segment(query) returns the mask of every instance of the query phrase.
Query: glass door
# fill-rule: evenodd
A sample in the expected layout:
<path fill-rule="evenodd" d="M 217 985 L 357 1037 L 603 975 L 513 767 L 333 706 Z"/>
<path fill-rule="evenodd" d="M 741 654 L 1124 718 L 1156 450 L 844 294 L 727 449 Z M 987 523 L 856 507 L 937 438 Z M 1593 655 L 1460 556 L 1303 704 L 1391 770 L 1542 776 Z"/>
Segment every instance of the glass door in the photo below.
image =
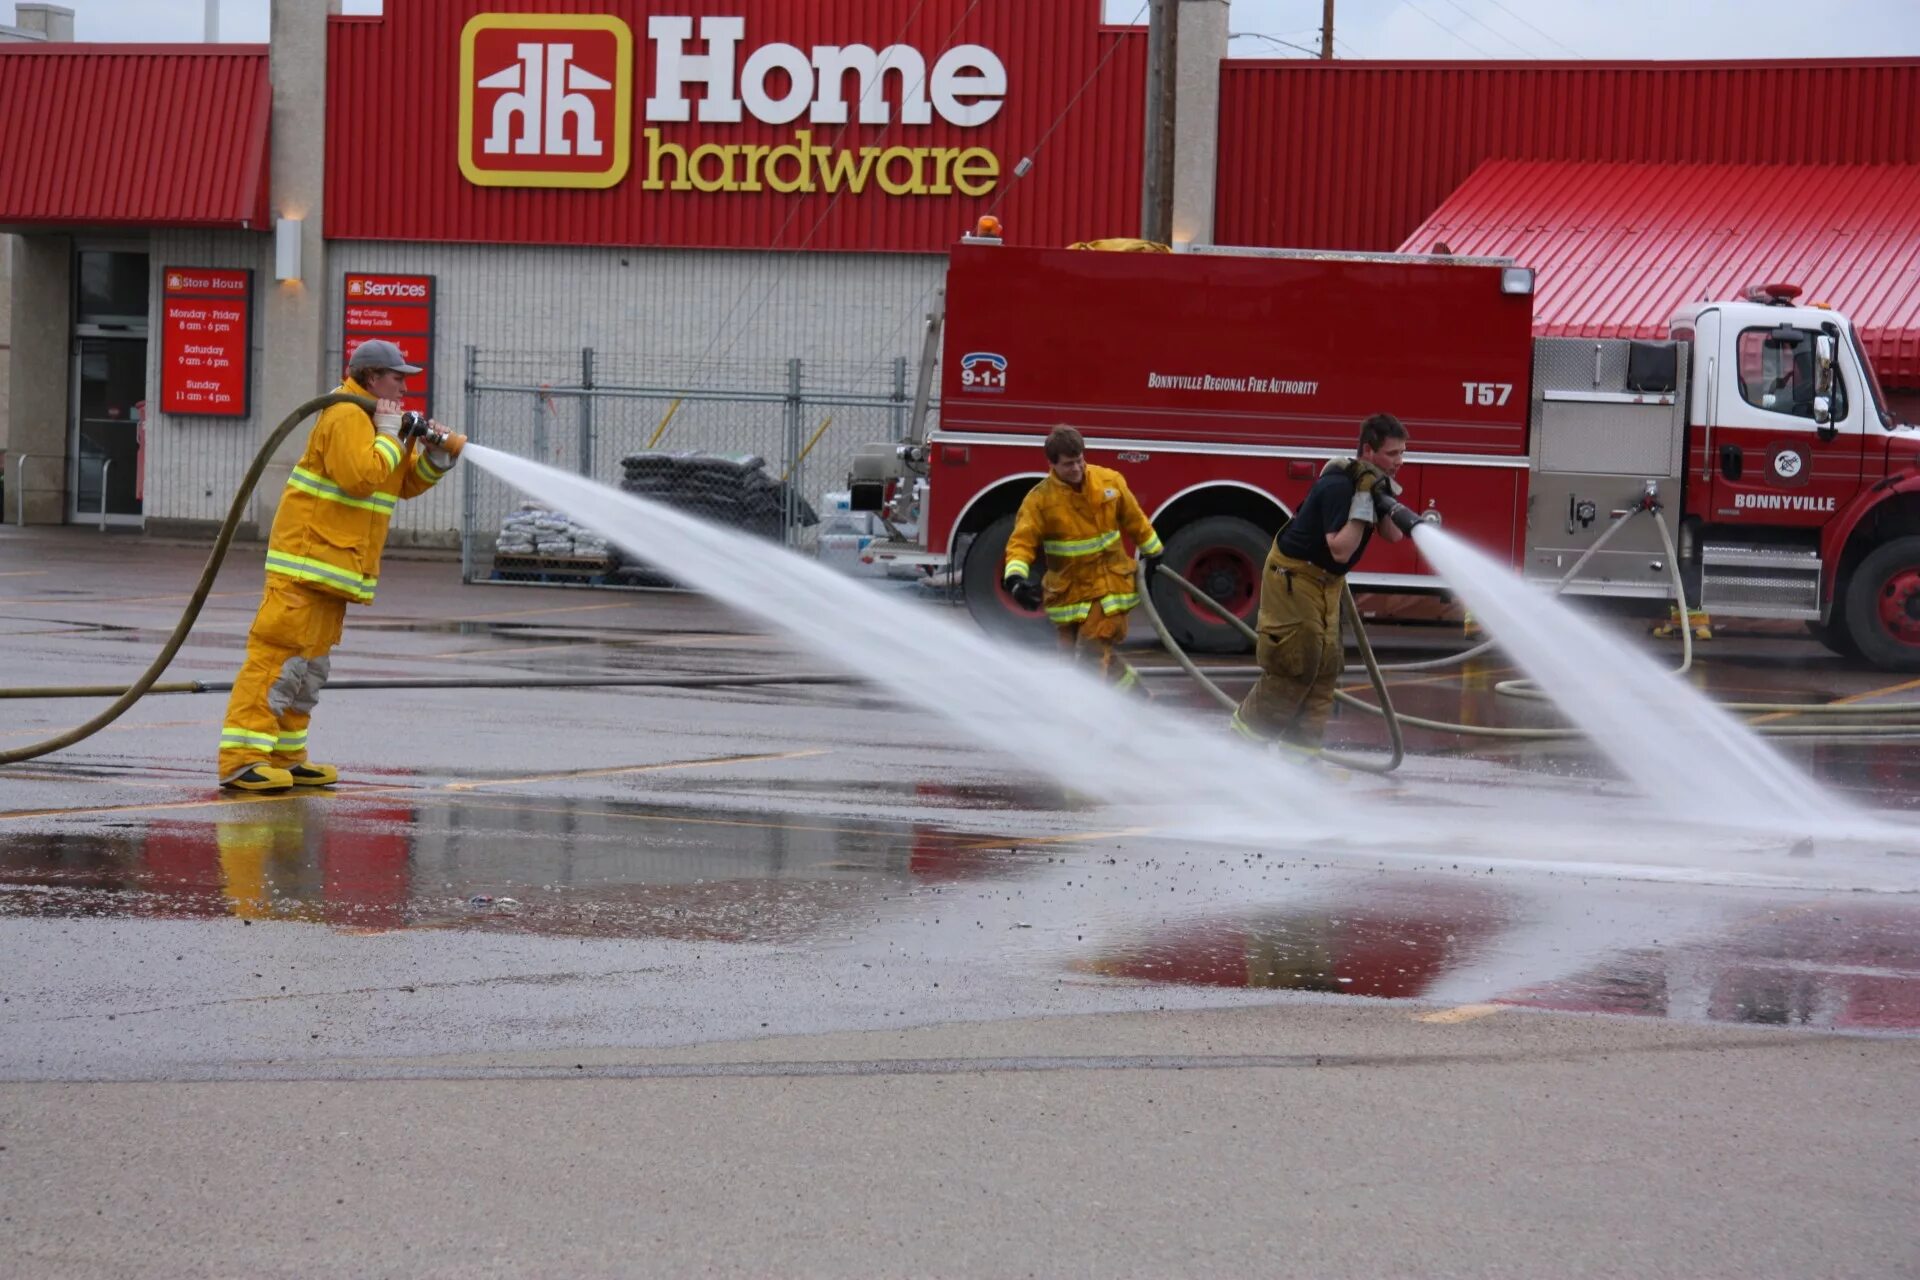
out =
<path fill-rule="evenodd" d="M 140 418 L 146 391 L 147 342 L 145 338 L 80 337 L 76 341 L 77 386 L 74 401 L 76 405 L 74 503 L 69 519 L 75 522 L 99 522 L 103 511 L 108 523 L 138 524 L 142 516 L 144 425 Z"/>
<path fill-rule="evenodd" d="M 75 256 L 76 297 L 73 360 L 71 463 L 69 520 L 76 523 L 141 524 L 144 481 L 144 422 L 148 345 L 149 260 L 147 253 L 113 249 L 80 249 Z"/>

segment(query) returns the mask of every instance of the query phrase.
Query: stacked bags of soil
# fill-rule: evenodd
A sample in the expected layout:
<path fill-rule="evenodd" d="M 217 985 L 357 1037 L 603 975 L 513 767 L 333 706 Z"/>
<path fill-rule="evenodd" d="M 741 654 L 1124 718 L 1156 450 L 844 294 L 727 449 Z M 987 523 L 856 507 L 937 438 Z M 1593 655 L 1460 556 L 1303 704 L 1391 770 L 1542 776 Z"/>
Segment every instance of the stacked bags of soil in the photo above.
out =
<path fill-rule="evenodd" d="M 769 473 L 763 459 L 755 455 L 650 452 L 635 453 L 623 459 L 621 489 L 665 504 L 702 519 L 776 541 L 781 541 L 789 486 Z M 621 571 L 620 580 L 658 586 L 668 581 L 640 564 L 629 562 Z M 818 515 L 796 491 L 793 497 L 796 524 L 803 527 L 818 524 Z"/>

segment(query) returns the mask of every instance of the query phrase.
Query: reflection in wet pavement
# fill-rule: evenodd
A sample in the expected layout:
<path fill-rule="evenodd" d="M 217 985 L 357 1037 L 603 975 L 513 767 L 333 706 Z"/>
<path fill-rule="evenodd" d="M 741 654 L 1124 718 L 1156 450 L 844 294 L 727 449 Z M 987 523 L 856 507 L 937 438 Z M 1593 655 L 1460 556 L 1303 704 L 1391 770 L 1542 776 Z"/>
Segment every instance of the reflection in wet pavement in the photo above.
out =
<path fill-rule="evenodd" d="M 415 805 L 341 795 L 210 805 L 218 817 L 107 822 L 89 830 L 0 837 L 0 914 L 71 917 L 278 919 L 373 929 L 457 926 L 573 935 L 788 942 L 816 934 L 848 909 L 908 886 L 995 874 L 995 865 L 1014 859 L 1005 840 L 909 823 L 861 822 L 797 815 L 712 813 L 550 798 L 518 802 L 493 797 Z"/>
<path fill-rule="evenodd" d="M 945 823 L 806 812 L 496 794 L 336 795 L 241 801 L 0 834 L 0 917 L 305 921 L 349 933 L 448 929 L 514 935 L 844 949 L 846 964 L 952 961 L 1075 976 L 1081 982 L 1478 1004 L 1887 1033 L 1920 1032 L 1920 903 L 1911 896 L 1658 884 L 1441 861 L 1392 869 L 1375 859 L 1293 850 L 1227 854 L 1131 844 L 1129 832 L 1017 835 L 1005 824 L 1046 819 L 1046 791 L 810 780 L 752 787 L 804 800 L 824 793 L 851 795 L 873 813 L 938 810 Z"/>

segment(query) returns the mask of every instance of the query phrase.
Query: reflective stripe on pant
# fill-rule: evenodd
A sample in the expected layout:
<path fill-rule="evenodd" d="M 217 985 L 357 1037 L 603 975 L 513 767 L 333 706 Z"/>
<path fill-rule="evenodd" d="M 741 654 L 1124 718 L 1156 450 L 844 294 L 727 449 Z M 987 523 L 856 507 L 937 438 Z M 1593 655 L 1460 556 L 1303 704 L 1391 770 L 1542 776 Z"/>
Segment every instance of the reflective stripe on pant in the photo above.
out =
<path fill-rule="evenodd" d="M 264 598 L 248 634 L 246 659 L 236 677 L 221 734 L 218 767 L 220 779 L 227 779 L 255 764 L 267 763 L 282 767 L 305 762 L 308 725 L 319 692 L 327 677 L 330 650 L 341 638 L 347 601 L 342 597 L 308 588 L 277 574 L 267 574 Z"/>
<path fill-rule="evenodd" d="M 1335 689 L 1344 661 L 1340 616 L 1342 579 L 1311 564 L 1275 552 L 1269 552 L 1263 575 L 1256 655 L 1262 674 L 1235 714 L 1236 726 L 1263 738 L 1278 739 L 1309 750 L 1320 748 L 1332 708 Z"/>
<path fill-rule="evenodd" d="M 1057 626 L 1056 633 L 1060 649 L 1076 661 L 1095 668 L 1102 679 L 1127 689 L 1138 681 L 1133 669 L 1117 655 L 1116 649 L 1128 636 L 1127 612 L 1108 613 L 1101 600 L 1091 603 L 1087 618 Z"/>

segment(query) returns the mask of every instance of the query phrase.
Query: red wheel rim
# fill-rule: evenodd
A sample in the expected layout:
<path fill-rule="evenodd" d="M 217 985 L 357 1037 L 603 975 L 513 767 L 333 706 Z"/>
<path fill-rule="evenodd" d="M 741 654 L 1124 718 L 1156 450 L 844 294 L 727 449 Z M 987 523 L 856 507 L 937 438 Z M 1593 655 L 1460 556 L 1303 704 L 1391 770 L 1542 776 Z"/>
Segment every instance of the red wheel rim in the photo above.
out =
<path fill-rule="evenodd" d="M 1254 606 L 1258 597 L 1258 577 L 1253 560 L 1241 551 L 1225 545 L 1202 549 L 1181 573 L 1190 582 L 1238 616 L 1245 617 Z M 1224 625 L 1214 613 L 1182 591 L 1181 597 L 1194 617 L 1215 625 Z"/>
<path fill-rule="evenodd" d="M 1920 566 L 1908 566 L 1896 570 L 1887 577 L 1878 594 L 1878 619 L 1887 636 L 1902 644 L 1920 648 Z"/>

